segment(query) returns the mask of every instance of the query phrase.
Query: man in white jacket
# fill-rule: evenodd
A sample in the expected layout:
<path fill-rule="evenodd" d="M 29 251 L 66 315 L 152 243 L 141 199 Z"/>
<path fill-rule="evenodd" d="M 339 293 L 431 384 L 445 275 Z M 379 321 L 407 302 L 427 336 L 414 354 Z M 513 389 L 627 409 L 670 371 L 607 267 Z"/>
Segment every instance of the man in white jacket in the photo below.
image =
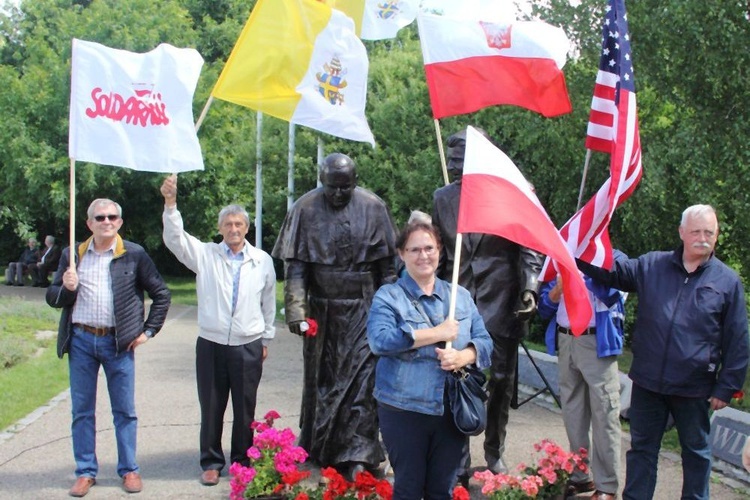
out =
<path fill-rule="evenodd" d="M 165 200 L 163 238 L 166 245 L 181 263 L 196 273 L 199 334 L 196 347 L 196 371 L 198 394 L 201 411 L 200 450 L 201 482 L 208 486 L 217 484 L 225 462 L 221 441 L 224 415 L 231 391 L 234 419 L 231 442 L 230 461 L 248 465 L 247 450 L 251 445 L 253 434 L 250 425 L 254 419 L 257 389 L 261 378 L 263 361 L 267 355 L 267 346 L 275 334 L 275 292 L 276 278 L 271 256 L 244 240 L 249 228 L 249 215 L 239 205 L 230 205 L 222 209 L 218 219 L 219 231 L 223 237 L 222 243 L 201 242 L 183 229 L 183 220 L 176 206 L 177 176 L 172 174 L 162 183 L 161 192 Z"/>

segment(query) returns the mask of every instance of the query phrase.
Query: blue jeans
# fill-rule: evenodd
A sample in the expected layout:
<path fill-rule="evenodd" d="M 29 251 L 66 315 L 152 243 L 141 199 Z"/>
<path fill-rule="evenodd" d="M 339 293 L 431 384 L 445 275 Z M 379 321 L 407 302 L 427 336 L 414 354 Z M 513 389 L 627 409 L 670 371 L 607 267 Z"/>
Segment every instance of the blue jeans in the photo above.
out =
<path fill-rule="evenodd" d="M 709 499 L 709 485 L 712 457 L 708 436 L 710 431 L 709 404 L 707 398 L 691 398 L 665 395 L 649 391 L 633 383 L 631 403 L 629 412 L 630 420 L 631 447 L 626 456 L 627 461 L 626 482 L 622 499 L 644 500 L 653 498 L 656 482 L 659 450 L 670 412 L 674 419 L 682 451 L 681 455 L 683 474 L 682 499 Z"/>
<path fill-rule="evenodd" d="M 118 453 L 118 462 L 117 471 L 120 476 L 139 470 L 135 457 L 136 447 L 137 421 L 134 398 L 134 352 L 129 351 L 116 354 L 116 341 L 113 335 L 98 337 L 74 326 L 69 355 L 70 388 L 72 405 L 72 436 L 74 456 L 76 463 L 76 476 L 97 477 L 98 465 L 95 449 L 96 426 L 95 411 L 98 373 L 100 365 L 104 368 L 113 416 Z"/>

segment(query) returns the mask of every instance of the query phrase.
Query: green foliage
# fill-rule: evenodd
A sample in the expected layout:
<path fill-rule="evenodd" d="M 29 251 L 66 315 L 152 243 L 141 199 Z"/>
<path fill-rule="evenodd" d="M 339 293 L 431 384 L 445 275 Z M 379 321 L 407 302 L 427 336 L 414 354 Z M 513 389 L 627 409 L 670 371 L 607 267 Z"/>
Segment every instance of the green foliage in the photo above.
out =
<path fill-rule="evenodd" d="M 27 302 L 20 299 L 2 297 L 0 301 L 0 430 L 4 428 L 46 402 L 67 387 L 67 363 L 60 362 L 55 352 L 56 335 L 37 339 L 35 332 L 44 330 L 56 332 L 58 312 L 42 303 Z"/>

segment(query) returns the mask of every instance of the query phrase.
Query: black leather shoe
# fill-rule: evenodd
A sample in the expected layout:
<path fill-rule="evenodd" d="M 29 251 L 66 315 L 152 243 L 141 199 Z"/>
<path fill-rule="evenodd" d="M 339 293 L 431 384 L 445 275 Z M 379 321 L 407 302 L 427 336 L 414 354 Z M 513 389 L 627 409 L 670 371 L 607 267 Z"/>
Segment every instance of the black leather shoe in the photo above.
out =
<path fill-rule="evenodd" d="M 457 477 L 457 484 L 461 486 L 467 490 L 469 489 L 469 475 L 460 475 L 458 476 Z"/>
<path fill-rule="evenodd" d="M 580 482 L 570 481 L 566 484 L 565 494 L 565 498 L 573 497 L 579 494 L 591 491 L 595 491 L 596 487 L 592 480 Z"/>

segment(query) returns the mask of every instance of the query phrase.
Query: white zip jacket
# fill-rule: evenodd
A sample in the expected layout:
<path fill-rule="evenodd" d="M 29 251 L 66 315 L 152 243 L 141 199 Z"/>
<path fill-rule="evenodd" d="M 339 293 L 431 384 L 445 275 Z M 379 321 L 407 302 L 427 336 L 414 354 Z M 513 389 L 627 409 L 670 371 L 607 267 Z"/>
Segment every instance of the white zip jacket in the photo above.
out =
<path fill-rule="evenodd" d="M 165 208 L 163 215 L 163 239 L 166 245 L 181 263 L 196 273 L 196 285 L 198 301 L 198 314 L 199 336 L 217 344 L 236 346 L 262 339 L 263 345 L 267 345 L 275 336 L 276 288 L 276 275 L 270 255 L 245 241 L 237 301 L 234 316 L 232 310 L 233 276 L 232 265 L 224 249 L 224 245 L 202 242 L 185 231 L 181 215 L 177 208 Z"/>

